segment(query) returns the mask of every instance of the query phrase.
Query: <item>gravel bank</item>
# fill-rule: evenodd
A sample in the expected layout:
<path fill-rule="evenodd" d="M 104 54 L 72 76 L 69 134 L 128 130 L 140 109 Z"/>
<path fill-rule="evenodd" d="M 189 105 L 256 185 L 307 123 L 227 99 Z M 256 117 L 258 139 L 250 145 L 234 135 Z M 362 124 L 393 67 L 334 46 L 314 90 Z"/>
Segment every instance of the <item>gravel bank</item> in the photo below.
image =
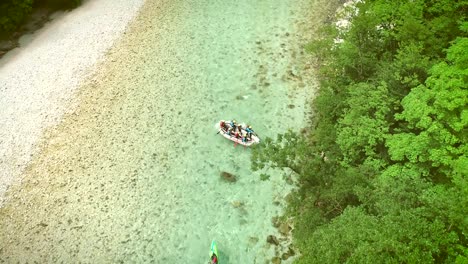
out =
<path fill-rule="evenodd" d="M 128 24 L 137 14 L 144 0 L 94 0 L 84 2 L 82 6 L 70 12 L 56 14 L 52 22 L 48 23 L 44 28 L 31 35 L 24 36 L 20 41 L 21 47 L 11 51 L 0 61 L 0 207 L 4 201 L 4 194 L 13 181 L 19 177 L 36 151 L 36 147 L 44 130 L 57 124 L 65 113 L 73 108 L 73 96 L 80 84 L 87 76 L 95 71 L 95 66 L 102 59 L 106 52 L 125 31 Z"/>

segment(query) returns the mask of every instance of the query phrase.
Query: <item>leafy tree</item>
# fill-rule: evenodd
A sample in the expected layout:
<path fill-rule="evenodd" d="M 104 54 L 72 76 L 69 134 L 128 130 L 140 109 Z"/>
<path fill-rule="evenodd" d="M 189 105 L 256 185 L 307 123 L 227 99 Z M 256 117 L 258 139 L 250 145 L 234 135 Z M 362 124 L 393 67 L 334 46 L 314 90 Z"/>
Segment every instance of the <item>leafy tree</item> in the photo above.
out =
<path fill-rule="evenodd" d="M 378 159 L 382 156 L 384 141 L 387 136 L 389 127 L 390 109 L 392 101 L 385 83 L 376 86 L 367 83 L 360 83 L 348 86 L 348 91 L 346 99 L 346 105 L 343 116 L 338 122 L 336 140 L 344 156 L 343 164 L 362 164 L 365 160 Z"/>
<path fill-rule="evenodd" d="M 43 5 L 57 9 L 63 9 L 74 8 L 80 5 L 82 1 L 83 0 L 34 0 L 35 4 L 42 5 Z"/>
<path fill-rule="evenodd" d="M 320 90 L 314 102 L 314 116 L 311 133 L 302 135 L 289 132 L 274 141 L 270 139 L 253 151 L 254 169 L 266 165 L 288 167 L 298 174 L 301 186 L 290 201 L 289 213 L 296 218 L 295 242 L 302 254 L 299 263 L 468 263 L 468 218 L 465 213 L 468 206 L 467 152 L 468 84 L 468 24 L 466 20 L 468 1 L 429 0 L 401 1 L 370 0 L 357 3 L 358 13 L 350 9 L 351 27 L 339 30 L 328 27 L 322 32 L 318 41 L 307 48 L 319 57 Z"/>
<path fill-rule="evenodd" d="M 403 99 L 402 104 L 404 111 L 396 115 L 396 119 L 407 121 L 404 131 L 388 138 L 387 144 L 391 158 L 395 161 L 408 161 L 424 168 L 426 173 L 432 172 L 434 180 L 437 176 L 450 177 L 457 160 L 468 153 L 468 136 L 467 132 L 468 120 L 468 75 L 467 69 L 468 63 L 468 38 L 459 38 L 448 51 L 448 62 L 441 62 L 431 69 L 432 76 L 427 80 L 425 85 L 421 85 L 415 88 Z"/>
<path fill-rule="evenodd" d="M 402 210 L 396 214 L 389 214 L 381 217 L 369 215 L 360 207 L 355 208 L 349 207 L 338 217 L 333 220 L 327 225 L 319 227 L 309 238 L 308 251 L 303 253 L 303 257 L 297 263 L 431 263 L 435 262 L 434 255 L 438 254 L 441 248 L 449 246 L 458 241 L 455 235 L 446 232 L 443 224 L 438 221 L 429 221 L 420 215 L 419 210 Z"/>
<path fill-rule="evenodd" d="M 0 35 L 4 35 L 9 33 L 16 29 L 19 24 L 23 21 L 25 17 L 32 9 L 33 0 L 5 0 L 0 3 Z"/>
<path fill-rule="evenodd" d="M 76 7 L 81 4 L 82 0 L 3 0 L 0 4 L 0 37 L 5 38 L 20 26 L 23 22 L 26 17 L 30 14 L 34 7 L 41 6 L 45 6 L 54 9 L 65 9 L 72 8 Z"/>

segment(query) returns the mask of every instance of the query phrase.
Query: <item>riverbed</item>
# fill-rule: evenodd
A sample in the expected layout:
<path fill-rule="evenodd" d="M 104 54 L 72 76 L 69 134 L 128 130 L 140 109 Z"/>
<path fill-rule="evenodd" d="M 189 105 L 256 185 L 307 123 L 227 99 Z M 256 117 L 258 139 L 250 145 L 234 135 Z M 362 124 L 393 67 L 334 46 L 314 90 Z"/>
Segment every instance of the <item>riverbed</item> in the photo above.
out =
<path fill-rule="evenodd" d="M 7 193 L 7 202 L 0 210 L 0 259 L 10 262 L 98 262 L 203 263 L 207 261 L 211 239 L 217 239 L 221 263 L 264 263 L 288 246 L 287 237 L 282 243 L 285 248 L 271 246 L 266 240 L 268 234 L 283 238 L 272 225 L 272 218 L 281 214 L 285 203 L 284 198 L 292 188 L 284 179 L 286 173 L 272 169 L 254 173 L 250 167 L 250 149 L 234 145 L 216 133 L 215 124 L 221 119 L 234 119 L 251 124 L 261 138 L 272 137 L 289 129 L 297 131 L 306 123 L 307 101 L 312 96 L 315 85 L 303 46 L 309 39 L 307 33 L 311 4 L 310 0 L 260 1 L 168 1 L 146 2 L 135 19 L 92 74 L 83 81 L 73 101 L 74 110 L 65 113 L 59 124 L 46 130 L 40 140 L 37 154 L 32 157 L 21 177 L 22 181 L 11 186 Z M 220 175 L 224 171 L 236 176 L 237 182 L 225 182 Z M 260 173 L 269 174 L 270 180 L 260 180 Z"/>

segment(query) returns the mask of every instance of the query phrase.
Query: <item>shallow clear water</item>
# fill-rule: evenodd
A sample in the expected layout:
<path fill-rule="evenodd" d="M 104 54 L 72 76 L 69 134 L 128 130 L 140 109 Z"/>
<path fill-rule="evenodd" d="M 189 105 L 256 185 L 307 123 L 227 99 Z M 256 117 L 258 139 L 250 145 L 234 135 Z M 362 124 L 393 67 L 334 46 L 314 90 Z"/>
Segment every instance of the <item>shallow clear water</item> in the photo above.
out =
<path fill-rule="evenodd" d="M 262 138 L 284 132 L 289 128 L 297 130 L 304 124 L 306 99 L 313 83 L 309 76 L 304 75 L 300 45 L 303 41 L 300 24 L 307 19 L 308 0 L 216 1 L 199 0 L 195 1 L 161 1 L 147 4 L 118 45 L 111 50 L 97 74 L 83 86 L 78 96 L 79 106 L 75 112 L 66 116 L 60 126 L 48 132 L 43 141 L 41 151 L 28 168 L 21 185 L 13 186 L 9 192 L 9 202 L 0 211 L 0 259 L 11 261 L 117 262 L 204 263 L 208 260 L 209 247 L 212 239 L 217 239 L 221 263 L 262 263 L 274 256 L 275 248 L 265 242 L 270 233 L 281 237 L 272 225 L 271 218 L 280 214 L 284 196 L 291 188 L 282 178 L 283 172 L 268 170 L 271 180 L 263 181 L 250 168 L 250 150 L 233 144 L 215 133 L 214 125 L 218 120 L 234 118 L 252 125 Z M 220 176 L 222 170 L 234 174 L 238 180 L 234 183 L 224 182 Z"/>

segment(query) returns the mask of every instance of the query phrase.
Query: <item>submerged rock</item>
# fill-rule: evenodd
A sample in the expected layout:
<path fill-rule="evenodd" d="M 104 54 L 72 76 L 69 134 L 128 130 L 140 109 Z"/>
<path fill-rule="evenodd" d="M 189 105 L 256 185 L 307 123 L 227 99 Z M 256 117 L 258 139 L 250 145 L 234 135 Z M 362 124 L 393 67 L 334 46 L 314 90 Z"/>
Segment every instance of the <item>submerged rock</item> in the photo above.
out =
<path fill-rule="evenodd" d="M 286 260 L 291 257 L 295 255 L 295 251 L 290 247 L 289 247 L 287 252 L 283 253 L 281 257 L 283 259 L 281 260 Z"/>
<path fill-rule="evenodd" d="M 221 172 L 220 176 L 225 180 L 229 182 L 236 182 L 237 180 L 236 176 L 230 173 L 224 171 L 222 172 Z"/>
<path fill-rule="evenodd" d="M 232 204 L 234 208 L 239 208 L 244 206 L 245 205 L 244 202 L 240 201 L 233 201 Z"/>
<path fill-rule="evenodd" d="M 272 223 L 275 228 L 278 228 L 281 222 L 280 223 L 280 218 L 278 216 L 274 216 L 273 218 L 272 216 Z"/>
<path fill-rule="evenodd" d="M 279 227 L 278 229 L 281 234 L 286 235 L 288 234 L 291 229 L 289 225 L 286 223 L 282 223 Z"/>
<path fill-rule="evenodd" d="M 273 235 L 269 235 L 267 238 L 267 242 L 271 244 L 274 244 L 275 246 L 279 245 L 279 242 L 277 238 Z"/>
<path fill-rule="evenodd" d="M 257 244 L 259 240 L 259 238 L 257 237 L 251 237 L 253 236 L 249 237 L 249 243 L 253 245 Z"/>
<path fill-rule="evenodd" d="M 280 264 L 281 263 L 281 259 L 278 257 L 273 257 L 271 261 L 272 261 L 273 264 Z"/>

